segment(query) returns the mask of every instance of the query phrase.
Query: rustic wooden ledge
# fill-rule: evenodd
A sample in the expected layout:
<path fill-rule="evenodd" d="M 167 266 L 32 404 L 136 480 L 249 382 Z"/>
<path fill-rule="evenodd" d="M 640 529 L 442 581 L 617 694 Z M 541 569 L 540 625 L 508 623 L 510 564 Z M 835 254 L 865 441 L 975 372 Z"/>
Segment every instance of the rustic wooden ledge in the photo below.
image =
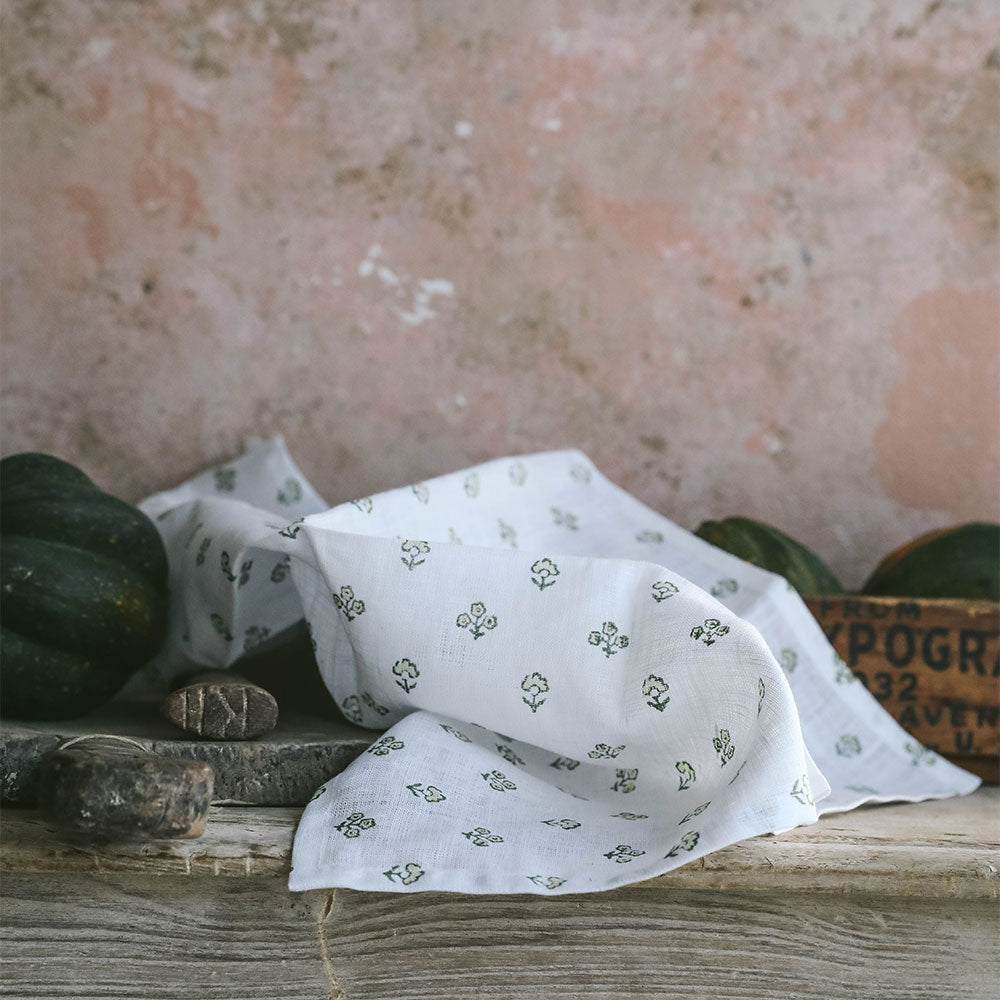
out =
<path fill-rule="evenodd" d="M 571 896 L 474 896 L 446 893 L 288 892 L 285 887 L 298 808 L 214 807 L 204 836 L 196 840 L 98 845 L 65 837 L 28 810 L 5 810 L 0 821 L 4 960 L 0 995 L 23 997 L 128 997 L 164 1000 L 277 998 L 460 998 L 490 1000 L 548 997 L 618 1000 L 659 997 L 833 1000 L 879 996 L 880 1000 L 975 1000 L 993 996 L 1000 970 L 996 932 L 1000 883 L 1000 789 L 985 788 L 963 799 L 870 807 L 824 818 L 813 826 L 733 845 L 668 874 L 615 891 Z"/>

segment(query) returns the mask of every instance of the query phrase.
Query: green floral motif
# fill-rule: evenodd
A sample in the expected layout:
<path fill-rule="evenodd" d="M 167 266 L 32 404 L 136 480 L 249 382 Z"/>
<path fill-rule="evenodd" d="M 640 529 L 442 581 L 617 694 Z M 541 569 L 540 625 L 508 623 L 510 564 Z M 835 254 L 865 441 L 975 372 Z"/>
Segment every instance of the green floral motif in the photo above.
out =
<path fill-rule="evenodd" d="M 937 756 L 932 750 L 918 742 L 907 742 L 904 748 L 911 757 L 911 763 L 915 766 L 923 765 L 932 766 L 936 764 Z"/>
<path fill-rule="evenodd" d="M 691 764 L 686 761 L 679 761 L 674 765 L 680 776 L 680 781 L 679 790 L 687 789 L 696 779 L 696 773 Z"/>
<path fill-rule="evenodd" d="M 463 544 L 462 539 L 458 536 L 453 527 L 449 527 L 448 531 L 449 535 L 449 542 L 453 544 L 457 544 L 459 545 Z"/>
<path fill-rule="evenodd" d="M 430 550 L 430 546 L 426 541 L 418 540 L 404 540 L 402 544 L 401 548 L 405 555 L 400 560 L 411 570 L 416 566 L 424 563 L 426 560 L 418 557 L 428 554 Z"/>
<path fill-rule="evenodd" d="M 415 686 L 420 673 L 418 668 L 412 661 L 407 658 L 402 658 L 393 665 L 392 671 L 396 678 L 396 684 L 402 688 L 408 694 Z"/>
<path fill-rule="evenodd" d="M 646 851 L 635 849 L 630 845 L 620 844 L 611 851 L 605 853 L 604 856 L 619 863 L 629 863 L 635 858 L 644 855 Z"/>
<path fill-rule="evenodd" d="M 222 551 L 220 555 L 220 564 L 222 573 L 229 582 L 235 582 L 237 578 L 236 574 L 232 571 L 231 558 L 227 551 Z"/>
<path fill-rule="evenodd" d="M 285 554 L 279 562 L 274 565 L 270 574 L 270 580 L 275 583 L 281 583 L 287 578 L 290 572 L 290 556 Z"/>
<path fill-rule="evenodd" d="M 390 709 L 378 703 L 375 699 L 369 692 L 366 691 L 361 693 L 361 700 L 379 715 L 387 715 Z"/>
<path fill-rule="evenodd" d="M 233 639 L 231 632 L 221 615 L 215 612 L 209 614 L 209 619 L 216 633 L 223 637 L 227 642 L 231 642 Z"/>
<path fill-rule="evenodd" d="M 365 817 L 362 812 L 356 812 L 351 814 L 339 824 L 333 828 L 341 832 L 345 837 L 353 839 L 358 837 L 362 831 L 376 827 L 376 821 L 372 818 Z"/>
<path fill-rule="evenodd" d="M 745 759 L 730 780 L 728 784 L 731 785 L 739 778 L 743 770 L 746 766 L 749 761 L 748 759 Z"/>
<path fill-rule="evenodd" d="M 496 744 L 497 751 L 507 762 L 517 766 L 523 766 L 526 762 L 521 758 L 508 746 L 504 744 Z"/>
<path fill-rule="evenodd" d="M 553 523 L 557 526 L 561 526 L 574 531 L 579 529 L 578 519 L 576 515 L 553 506 L 551 512 L 553 519 Z"/>
<path fill-rule="evenodd" d="M 434 803 L 446 800 L 445 794 L 439 789 L 432 785 L 423 786 L 420 782 L 405 786 L 417 797 L 422 798 L 429 803 Z"/>
<path fill-rule="evenodd" d="M 366 496 L 350 501 L 357 509 L 363 513 L 368 514 L 372 513 L 373 507 L 373 501 L 370 496 Z"/>
<path fill-rule="evenodd" d="M 858 678 L 842 658 L 834 651 L 833 660 L 835 670 L 834 677 L 835 683 L 845 685 L 857 682 Z"/>
<path fill-rule="evenodd" d="M 662 543 L 664 539 L 663 534 L 658 531 L 646 529 L 640 532 L 635 536 L 635 540 L 641 543 L 648 544 L 655 544 Z"/>
<path fill-rule="evenodd" d="M 658 581 L 652 584 L 652 597 L 658 603 L 665 601 L 679 592 L 679 588 L 674 584 L 668 581 Z"/>
<path fill-rule="evenodd" d="M 730 734 L 727 729 L 722 729 L 717 737 L 713 738 L 712 743 L 720 757 L 721 762 L 721 766 L 725 766 L 726 763 L 734 757 L 735 748 L 731 743 Z"/>
<path fill-rule="evenodd" d="M 629 644 L 629 636 L 619 633 L 618 625 L 611 621 L 605 621 L 600 631 L 591 631 L 588 636 L 588 643 L 601 648 L 607 658 L 615 654 L 621 649 L 627 648 Z"/>
<path fill-rule="evenodd" d="M 516 530 L 502 519 L 498 517 L 498 527 L 501 540 L 507 544 L 512 548 L 517 548 L 517 534 Z"/>
<path fill-rule="evenodd" d="M 405 745 L 403 741 L 395 739 L 390 736 L 384 736 L 379 741 L 368 748 L 365 752 L 378 756 L 386 756 L 391 752 L 396 750 L 403 749 Z"/>
<path fill-rule="evenodd" d="M 219 492 L 232 492 L 235 490 L 237 470 L 232 468 L 216 468 L 214 472 L 215 489 Z"/>
<path fill-rule="evenodd" d="M 690 852 L 698 843 L 700 834 L 694 830 L 683 835 L 679 843 L 672 848 L 665 856 L 665 858 L 674 858 L 681 850 Z"/>
<path fill-rule="evenodd" d="M 556 876 L 549 876 L 533 875 L 526 878 L 543 888 L 554 890 L 566 882 L 566 879 Z"/>
<path fill-rule="evenodd" d="M 835 751 L 839 756 L 848 757 L 858 756 L 862 751 L 862 746 L 860 741 L 856 735 L 852 734 L 843 734 L 837 741 L 835 745 Z"/>
<path fill-rule="evenodd" d="M 766 688 L 762 678 L 758 678 L 758 698 L 757 715 L 760 715 L 766 692 Z"/>
<path fill-rule="evenodd" d="M 569 474 L 576 482 L 585 483 L 590 483 L 592 475 L 591 470 L 588 466 L 582 463 L 575 463 L 570 467 Z"/>
<path fill-rule="evenodd" d="M 289 505 L 301 501 L 303 493 L 301 485 L 298 480 L 292 477 L 286 478 L 282 487 L 278 491 L 276 497 L 277 501 L 283 505 Z"/>
<path fill-rule="evenodd" d="M 464 733 L 447 724 L 440 724 L 442 729 L 443 729 L 461 741 L 468 743 L 472 742 L 471 738 Z"/>
<path fill-rule="evenodd" d="M 718 619 L 711 618 L 705 620 L 703 625 L 696 626 L 691 630 L 690 637 L 696 640 L 701 639 L 705 644 L 710 646 L 719 638 L 729 633 L 730 629 L 728 625 L 722 625 Z"/>
<path fill-rule="evenodd" d="M 548 765 L 558 770 L 564 769 L 569 770 L 573 770 L 580 765 L 580 761 L 565 757 L 559 756 Z"/>
<path fill-rule="evenodd" d="M 304 521 L 304 517 L 299 517 L 290 524 L 278 531 L 280 536 L 295 540 L 301 528 Z"/>
<path fill-rule="evenodd" d="M 678 825 L 683 825 L 704 812 L 710 804 L 711 800 L 698 806 L 686 815 L 679 821 Z"/>
<path fill-rule="evenodd" d="M 243 647 L 244 652 L 250 652 L 259 646 L 270 636 L 271 632 L 270 628 L 259 626 L 251 626 L 246 629 L 244 636 Z"/>
<path fill-rule="evenodd" d="M 588 756 L 594 759 L 612 759 L 617 757 L 621 751 L 625 750 L 625 745 L 620 745 L 615 747 L 602 743 L 598 743 L 593 750 L 589 751 Z"/>
<path fill-rule="evenodd" d="M 549 819 L 540 822 L 548 825 L 566 830 L 576 829 L 581 826 L 581 822 L 571 819 Z"/>
<path fill-rule="evenodd" d="M 331 596 L 334 606 L 345 615 L 347 621 L 352 621 L 365 612 L 365 605 L 363 601 L 356 598 L 352 587 L 348 586 L 342 586 L 338 595 L 332 592 Z"/>
<path fill-rule="evenodd" d="M 464 612 L 459 615 L 456 620 L 456 626 L 468 630 L 476 640 L 484 635 L 490 630 L 495 629 L 498 623 L 496 616 L 487 614 L 486 607 L 482 602 L 473 602 L 468 613 Z"/>
<path fill-rule="evenodd" d="M 546 558 L 541 558 L 532 564 L 531 569 L 532 575 L 531 580 L 541 591 L 553 585 L 557 582 L 555 579 L 560 573 L 557 565 L 550 559 Z"/>
<path fill-rule="evenodd" d="M 363 717 L 360 700 L 357 695 L 349 695 L 341 704 L 341 711 L 348 720 L 359 725 L 363 722 Z"/>
<path fill-rule="evenodd" d="M 411 488 L 412 491 L 420 503 L 426 505 L 429 501 L 429 488 L 423 482 L 414 484 Z"/>
<path fill-rule="evenodd" d="M 636 787 L 636 783 L 638 776 L 638 768 L 616 769 L 616 781 L 610 790 L 626 793 L 634 791 Z"/>
<path fill-rule="evenodd" d="M 492 833 L 489 829 L 482 827 L 477 827 L 470 831 L 462 834 L 465 838 L 470 840 L 476 847 L 486 847 L 492 844 L 502 843 L 503 839 L 500 835 Z"/>
<path fill-rule="evenodd" d="M 624 811 L 616 814 L 612 814 L 613 818 L 621 818 L 632 821 L 649 818 L 647 814 L 636 814 L 628 811 Z"/>
<path fill-rule="evenodd" d="M 796 668 L 798 660 L 798 654 L 794 649 L 788 648 L 783 648 L 780 653 L 779 663 L 782 669 L 787 673 L 792 673 Z"/>
<path fill-rule="evenodd" d="M 498 770 L 492 770 L 494 771 L 482 773 L 483 780 L 486 780 L 490 788 L 499 792 L 503 792 L 517 789 L 517 785 Z"/>
<path fill-rule="evenodd" d="M 877 789 L 867 785 L 846 785 L 845 787 L 856 792 L 877 795 L 878 793 Z"/>
<path fill-rule="evenodd" d="M 735 579 L 729 578 L 717 580 L 710 590 L 712 596 L 719 599 L 737 592 L 739 588 L 739 584 Z"/>
<path fill-rule="evenodd" d="M 661 676 L 650 674 L 643 683 L 642 692 L 647 699 L 646 704 L 662 713 L 671 699 L 667 693 L 669 686 Z"/>
<path fill-rule="evenodd" d="M 200 566 L 204 564 L 207 551 L 211 544 L 212 538 L 206 537 L 201 542 L 195 558 L 195 565 Z"/>
<path fill-rule="evenodd" d="M 814 801 L 807 774 L 803 773 L 800 777 L 795 780 L 790 795 L 794 798 L 801 804 L 806 804 L 813 805 Z"/>
<path fill-rule="evenodd" d="M 537 671 L 525 676 L 521 684 L 521 688 L 529 697 L 522 696 L 522 701 L 530 708 L 533 713 L 544 704 L 546 699 L 539 696 L 549 691 L 548 680 Z"/>
<path fill-rule="evenodd" d="M 309 800 L 309 802 L 315 801 L 322 795 L 326 792 L 328 786 L 323 785 L 313 793 Z"/>
<path fill-rule="evenodd" d="M 185 550 L 189 549 L 198 533 L 204 526 L 204 522 L 198 522 L 191 531 L 187 540 L 184 546 Z M 172 513 L 177 508 L 173 508 L 166 511 L 162 514 L 158 516 L 157 520 L 162 520 L 164 516 Z"/>
<path fill-rule="evenodd" d="M 527 469 L 521 461 L 516 461 L 508 468 L 508 474 L 511 481 L 514 485 L 520 486 L 525 483 L 527 476 Z"/>
<path fill-rule="evenodd" d="M 477 498 L 480 488 L 480 476 L 474 472 L 468 474 L 465 479 L 463 486 L 466 493 L 470 498 Z"/>
<path fill-rule="evenodd" d="M 418 864 L 412 862 L 405 865 L 405 869 L 402 872 L 398 864 L 383 873 L 391 882 L 398 882 L 404 885 L 409 885 L 414 883 L 425 874 L 425 870 Z"/>

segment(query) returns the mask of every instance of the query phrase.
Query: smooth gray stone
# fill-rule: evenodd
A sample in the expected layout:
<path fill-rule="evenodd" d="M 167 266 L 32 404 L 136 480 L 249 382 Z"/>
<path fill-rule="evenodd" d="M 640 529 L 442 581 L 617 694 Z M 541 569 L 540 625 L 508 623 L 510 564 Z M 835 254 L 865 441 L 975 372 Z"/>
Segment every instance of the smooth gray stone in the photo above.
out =
<path fill-rule="evenodd" d="M 0 796 L 4 804 L 31 807 L 37 804 L 36 772 L 42 756 L 73 737 L 89 734 L 109 734 L 130 737 L 158 755 L 206 761 L 215 773 L 214 802 L 255 805 L 304 805 L 320 785 L 341 771 L 373 742 L 379 733 L 350 724 L 340 718 L 328 718 L 283 710 L 276 729 L 260 739 L 240 742 L 207 741 L 184 736 L 159 715 L 159 698 L 111 702 L 95 714 L 68 721 L 36 721 L 4 720 L 0 734 Z"/>

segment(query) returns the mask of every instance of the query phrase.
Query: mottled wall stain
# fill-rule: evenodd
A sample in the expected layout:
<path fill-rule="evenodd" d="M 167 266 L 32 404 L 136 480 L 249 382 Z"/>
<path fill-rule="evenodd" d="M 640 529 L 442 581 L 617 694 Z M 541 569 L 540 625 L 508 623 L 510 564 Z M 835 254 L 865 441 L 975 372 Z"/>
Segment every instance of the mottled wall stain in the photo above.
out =
<path fill-rule="evenodd" d="M 333 503 L 509 453 L 577 445 L 623 486 L 686 526 L 735 512 L 769 520 L 822 551 L 846 581 L 858 583 L 880 553 L 917 532 L 966 517 L 1000 517 L 996 445 L 997 119 L 1000 17 L 991 1 L 807 0 L 789 6 L 727 0 L 664 4 L 633 0 L 546 0 L 517 7 L 485 0 L 122 3 L 109 0 L 13 0 L 2 8 L 2 218 L 3 452 L 39 448 L 81 463 L 105 486 L 134 499 L 235 452 L 246 434 L 283 433 L 306 472 Z"/>

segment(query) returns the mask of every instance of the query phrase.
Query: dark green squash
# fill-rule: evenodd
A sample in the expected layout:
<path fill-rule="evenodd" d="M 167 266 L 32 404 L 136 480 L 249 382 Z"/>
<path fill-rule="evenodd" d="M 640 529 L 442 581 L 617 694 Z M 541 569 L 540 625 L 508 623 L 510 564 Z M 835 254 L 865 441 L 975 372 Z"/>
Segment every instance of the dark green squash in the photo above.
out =
<path fill-rule="evenodd" d="M 890 553 L 879 563 L 862 588 L 862 593 L 875 595 L 1000 601 L 1000 525 L 986 522 L 971 522 L 921 535 Z"/>
<path fill-rule="evenodd" d="M 779 530 L 768 525 L 745 517 L 732 517 L 717 521 L 704 521 L 694 533 L 700 538 L 752 564 L 783 576 L 794 589 L 804 596 L 843 593 L 840 582 L 822 559 L 804 545 Z"/>
<path fill-rule="evenodd" d="M 0 711 L 4 716 L 43 719 L 70 718 L 85 714 L 111 698 L 157 651 L 165 637 L 168 605 L 167 558 L 162 541 L 153 523 L 137 508 L 100 490 L 80 469 L 51 455 L 23 453 L 0 460 Z"/>

